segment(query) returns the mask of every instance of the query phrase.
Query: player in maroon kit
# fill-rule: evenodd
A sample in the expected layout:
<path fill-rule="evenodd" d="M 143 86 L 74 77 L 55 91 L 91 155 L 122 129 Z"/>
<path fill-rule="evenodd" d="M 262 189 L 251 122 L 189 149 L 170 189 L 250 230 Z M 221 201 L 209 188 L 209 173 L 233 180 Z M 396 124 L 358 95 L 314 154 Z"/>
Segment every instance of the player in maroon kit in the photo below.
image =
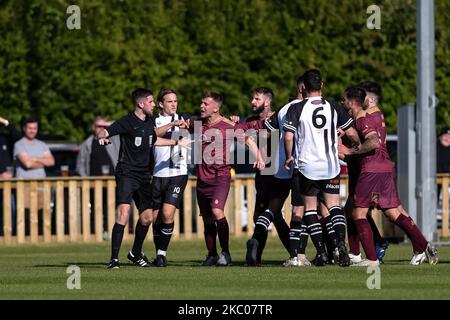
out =
<path fill-rule="evenodd" d="M 269 207 L 269 203 L 274 197 L 274 191 L 280 192 L 279 188 L 274 188 L 274 186 L 280 186 L 274 176 L 277 170 L 275 163 L 270 162 L 268 158 L 272 156 L 270 135 L 265 132 L 260 133 L 259 129 L 266 129 L 264 123 L 270 119 L 274 114 L 272 110 L 272 103 L 274 94 L 270 88 L 262 87 L 254 89 L 251 105 L 254 115 L 249 117 L 243 121 L 236 124 L 236 128 L 241 128 L 245 131 L 254 130 L 255 133 L 262 134 L 262 138 L 266 140 L 264 145 L 260 145 L 262 156 L 266 158 L 266 172 L 262 173 L 257 171 L 255 177 L 255 183 L 256 195 L 253 221 L 255 224 L 255 232 L 251 238 L 257 240 L 254 259 L 247 259 L 248 265 L 257 265 L 261 264 L 261 258 L 268 236 L 267 229 L 272 221 L 279 237 L 285 248 L 289 251 L 289 235 L 290 229 L 283 216 L 281 211 L 284 201 L 279 205 L 281 210 L 276 210 L 266 213 Z M 231 116 L 231 120 L 239 120 L 239 117 Z M 287 182 L 288 190 L 290 186 L 290 178 Z M 263 223 L 263 230 L 259 232 L 258 228 L 260 228 Z M 265 215 L 270 215 L 265 218 L 259 218 Z M 246 246 L 249 247 L 249 242 Z"/>
<path fill-rule="evenodd" d="M 344 104 L 349 113 L 356 120 L 356 128 L 363 142 L 357 150 L 344 147 L 341 147 L 345 155 L 358 155 L 360 162 L 360 173 L 355 187 L 353 217 L 362 244 L 367 258 L 353 265 L 360 266 L 379 265 L 375 250 L 372 231 L 366 217 L 370 208 L 380 208 L 386 216 L 406 233 L 412 243 L 414 255 L 409 264 L 418 265 L 427 259 L 430 264 L 436 264 L 438 260 L 436 249 L 431 246 L 427 241 L 412 219 L 401 206 L 396 187 L 394 167 L 387 150 L 386 143 L 386 129 L 383 115 L 379 108 L 372 107 L 364 111 L 364 105 L 366 94 L 365 89 L 358 87 L 350 87 L 345 91 Z"/>
<path fill-rule="evenodd" d="M 247 144 L 256 159 L 254 166 L 261 171 L 265 166 L 260 153 L 253 139 L 246 137 L 242 130 L 237 135 L 233 122 L 223 117 L 220 113 L 223 98 L 219 93 L 209 92 L 203 96 L 200 108 L 201 126 L 201 162 L 196 165 L 197 179 L 197 198 L 201 215 L 203 219 L 205 240 L 208 251 L 208 255 L 202 266 L 209 266 L 217 265 L 222 266 L 230 265 L 231 259 L 229 248 L 229 228 L 227 220 L 224 214 L 224 209 L 230 187 L 231 173 L 230 149 L 234 139 Z M 217 235 L 222 249 L 220 256 L 217 254 L 216 241 Z M 196 142 L 200 137 L 195 137 Z"/>
<path fill-rule="evenodd" d="M 359 263 L 362 259 L 360 251 L 360 242 L 357 230 L 352 217 L 354 192 L 355 187 L 360 170 L 359 165 L 359 161 L 357 157 L 350 157 L 341 159 L 347 162 L 349 183 L 348 181 L 348 197 L 344 208 L 347 218 L 347 228 L 350 259 L 352 263 Z M 377 108 L 382 95 L 382 91 L 381 87 L 378 83 L 371 81 L 365 81 L 358 85 L 365 90 L 366 94 L 365 103 L 365 108 Z M 376 254 L 378 259 L 382 264 L 387 249 L 389 245 L 388 241 L 382 237 L 374 220 L 373 220 L 371 212 L 369 211 L 367 218 L 373 232 Z M 350 146 L 344 136 L 343 141 L 344 145 Z"/>

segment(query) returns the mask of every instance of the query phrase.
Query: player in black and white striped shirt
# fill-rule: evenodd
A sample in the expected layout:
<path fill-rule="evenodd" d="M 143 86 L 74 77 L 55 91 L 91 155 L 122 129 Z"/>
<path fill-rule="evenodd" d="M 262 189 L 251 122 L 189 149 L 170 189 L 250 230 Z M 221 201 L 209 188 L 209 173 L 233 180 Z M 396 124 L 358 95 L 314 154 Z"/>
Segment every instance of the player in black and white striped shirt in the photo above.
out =
<path fill-rule="evenodd" d="M 152 264 L 159 267 L 165 267 L 167 264 L 166 254 L 174 228 L 174 217 L 177 209 L 179 209 L 182 197 L 188 180 L 187 165 L 187 150 L 178 146 L 158 146 L 153 149 L 154 160 L 153 177 L 151 189 L 152 195 L 154 221 L 153 226 L 153 235 L 156 251 L 156 257 Z M 163 138 L 176 140 L 181 137 L 179 129 L 183 127 L 184 119 L 177 112 L 178 102 L 176 93 L 173 89 L 164 88 L 160 90 L 157 98 L 158 104 L 161 111 L 155 119 L 156 128 L 168 128 Z M 173 124 L 179 124 L 182 126 L 177 126 Z"/>
<path fill-rule="evenodd" d="M 317 252 L 316 264 L 321 265 L 326 264 L 327 258 L 322 238 L 322 231 L 317 215 L 317 195 L 322 191 L 325 203 L 331 215 L 332 223 L 338 239 L 339 261 L 340 266 L 349 266 L 349 259 L 345 243 L 345 218 L 341 209 L 339 196 L 340 176 L 340 169 L 337 145 L 337 128 L 343 129 L 355 145 L 359 145 L 359 139 L 356 130 L 351 126 L 353 121 L 340 105 L 326 100 L 322 97 L 322 79 L 319 71 L 314 69 L 306 71 L 303 77 L 304 88 L 307 98 L 301 102 L 292 106 L 287 113 L 284 125 L 285 135 L 286 168 L 294 164 L 293 197 L 304 197 L 305 203 L 305 211 L 303 217 L 294 215 L 291 224 L 291 238 L 300 238 L 302 218 L 309 231 Z M 294 139 L 295 134 L 295 152 L 293 157 Z"/>

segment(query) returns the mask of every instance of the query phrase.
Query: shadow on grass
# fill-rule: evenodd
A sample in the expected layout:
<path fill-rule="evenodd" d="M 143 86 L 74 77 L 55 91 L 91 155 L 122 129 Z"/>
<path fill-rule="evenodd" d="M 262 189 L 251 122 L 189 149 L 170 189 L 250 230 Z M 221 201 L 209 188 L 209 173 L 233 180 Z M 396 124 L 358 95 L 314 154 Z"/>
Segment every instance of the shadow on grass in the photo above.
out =
<path fill-rule="evenodd" d="M 98 269 L 106 269 L 107 265 L 107 262 L 104 261 L 100 262 L 70 262 L 58 264 L 42 264 L 32 266 L 35 268 L 66 268 L 70 265 L 75 265 L 80 267 Z M 202 266 L 202 260 L 185 260 L 183 261 L 168 261 L 168 267 L 184 267 L 193 268 L 191 267 L 208 268 Z M 390 260 L 381 265 L 390 266 L 409 266 L 409 261 L 405 260 Z M 264 260 L 261 267 L 282 267 L 282 261 L 276 260 Z M 247 267 L 246 261 L 233 261 L 231 267 Z M 136 267 L 134 264 L 126 262 L 128 263 L 121 263 L 121 266 L 128 267 Z M 450 264 L 450 261 L 446 260 L 442 261 L 439 261 L 438 265 L 441 264 Z M 425 261 L 424 265 L 429 265 Z M 158 267 L 152 266 L 150 269 Z"/>
<path fill-rule="evenodd" d="M 385 261 L 384 265 L 409 265 L 409 260 L 387 260 L 389 261 Z M 439 260 L 438 262 L 438 266 L 440 264 L 450 264 L 450 261 L 446 260 Z M 428 262 L 424 262 L 421 264 L 425 265 L 429 265 L 429 263 Z"/>
<path fill-rule="evenodd" d="M 70 262 L 58 264 L 41 264 L 32 266 L 35 268 L 66 268 L 70 265 L 75 265 L 80 267 L 89 268 L 97 268 L 106 269 L 108 263 L 103 261 L 101 262 Z M 168 267 L 198 267 L 205 268 L 201 266 L 202 262 L 201 260 L 189 260 L 185 261 L 168 261 Z M 230 267 L 241 267 L 245 266 L 245 262 L 238 261 L 233 263 Z M 132 263 L 120 263 L 121 267 L 125 266 L 126 267 L 137 267 Z M 149 269 L 155 268 L 159 268 L 152 265 Z"/>
<path fill-rule="evenodd" d="M 190 267 L 199 267 L 206 268 L 201 265 L 203 261 L 201 260 L 187 260 L 185 261 L 168 261 L 168 266 Z M 264 260 L 262 266 L 263 267 L 278 267 L 282 266 L 282 261 L 278 260 Z M 232 261 L 232 264 L 228 267 L 247 267 L 247 263 L 245 261 L 239 260 L 237 261 Z"/>
<path fill-rule="evenodd" d="M 104 262 L 70 262 L 58 264 L 47 264 L 35 265 L 32 267 L 37 268 L 66 268 L 71 265 L 75 265 L 80 267 L 95 268 L 106 268 L 108 264 L 109 263 L 102 261 Z M 123 265 L 128 265 L 132 266 L 133 264 L 129 263 L 121 264 Z"/>

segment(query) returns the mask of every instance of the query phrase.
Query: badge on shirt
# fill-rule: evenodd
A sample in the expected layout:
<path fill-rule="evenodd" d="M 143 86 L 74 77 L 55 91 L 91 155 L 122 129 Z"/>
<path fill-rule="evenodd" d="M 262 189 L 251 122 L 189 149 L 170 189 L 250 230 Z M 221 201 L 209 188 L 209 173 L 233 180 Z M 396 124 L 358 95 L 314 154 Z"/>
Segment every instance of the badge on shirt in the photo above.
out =
<path fill-rule="evenodd" d="M 152 147 L 152 143 L 153 143 L 152 139 L 153 135 L 149 135 L 149 146 Z"/>
<path fill-rule="evenodd" d="M 135 137 L 135 146 L 139 147 L 140 146 L 141 146 L 142 141 L 142 137 Z"/>

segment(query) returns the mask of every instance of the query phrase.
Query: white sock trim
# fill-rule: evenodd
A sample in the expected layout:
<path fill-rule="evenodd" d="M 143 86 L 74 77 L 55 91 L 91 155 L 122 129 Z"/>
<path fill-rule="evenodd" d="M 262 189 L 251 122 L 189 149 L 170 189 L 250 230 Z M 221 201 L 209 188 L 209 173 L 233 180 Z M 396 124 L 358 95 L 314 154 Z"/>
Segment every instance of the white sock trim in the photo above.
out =
<path fill-rule="evenodd" d="M 166 256 L 166 251 L 165 251 L 158 249 L 157 254 L 158 255 Z"/>

